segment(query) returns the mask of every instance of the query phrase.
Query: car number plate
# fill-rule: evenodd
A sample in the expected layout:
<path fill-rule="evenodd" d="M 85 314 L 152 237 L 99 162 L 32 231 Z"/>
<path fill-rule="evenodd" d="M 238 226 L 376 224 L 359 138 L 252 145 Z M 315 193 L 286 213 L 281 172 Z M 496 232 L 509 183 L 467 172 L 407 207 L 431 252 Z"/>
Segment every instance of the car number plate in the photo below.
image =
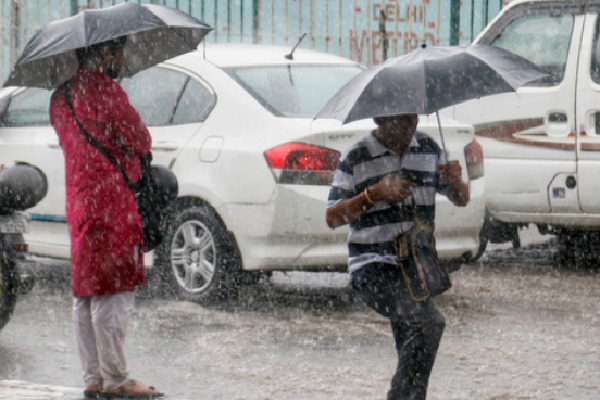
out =
<path fill-rule="evenodd" d="M 8 234 L 23 233 L 28 233 L 28 223 L 30 219 L 29 214 L 19 213 L 14 213 L 7 215 L 0 215 L 0 233 Z"/>

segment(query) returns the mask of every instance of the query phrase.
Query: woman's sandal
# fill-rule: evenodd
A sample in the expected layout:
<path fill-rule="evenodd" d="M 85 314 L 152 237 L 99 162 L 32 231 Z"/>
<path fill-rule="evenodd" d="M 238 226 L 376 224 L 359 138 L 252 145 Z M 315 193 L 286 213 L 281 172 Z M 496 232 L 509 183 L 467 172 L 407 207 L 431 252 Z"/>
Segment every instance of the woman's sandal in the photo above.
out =
<path fill-rule="evenodd" d="M 100 396 L 106 399 L 147 399 L 149 400 L 164 396 L 164 393 L 158 391 L 152 386 L 147 387 L 138 381 L 131 380 L 116 388 L 102 391 Z"/>

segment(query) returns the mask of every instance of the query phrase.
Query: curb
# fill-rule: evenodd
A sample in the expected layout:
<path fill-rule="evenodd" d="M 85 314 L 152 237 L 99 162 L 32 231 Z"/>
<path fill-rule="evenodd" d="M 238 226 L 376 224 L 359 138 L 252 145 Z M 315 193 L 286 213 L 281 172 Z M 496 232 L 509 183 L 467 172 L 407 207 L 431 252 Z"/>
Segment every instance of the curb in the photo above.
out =
<path fill-rule="evenodd" d="M 82 389 L 32 383 L 18 380 L 0 380 L 0 400 L 79 400 L 83 399 L 83 393 Z"/>

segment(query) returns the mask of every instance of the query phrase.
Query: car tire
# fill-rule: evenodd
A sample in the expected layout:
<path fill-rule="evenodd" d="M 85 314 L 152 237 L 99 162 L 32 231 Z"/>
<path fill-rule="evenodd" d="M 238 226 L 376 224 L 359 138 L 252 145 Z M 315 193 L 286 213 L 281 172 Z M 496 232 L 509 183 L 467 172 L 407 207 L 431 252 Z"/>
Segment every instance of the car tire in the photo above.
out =
<path fill-rule="evenodd" d="M 0 257 L 0 329 L 2 329 L 8 322 L 16 304 L 18 287 L 18 273 L 14 264 L 5 260 L 4 257 Z"/>
<path fill-rule="evenodd" d="M 193 206 L 178 213 L 171 218 L 164 240 L 158 249 L 158 262 L 161 274 L 161 279 L 174 293 L 176 297 L 190 301 L 208 304 L 212 304 L 228 299 L 236 294 L 236 278 L 240 270 L 239 253 L 235 244 L 220 220 L 210 208 L 205 206 Z"/>
<path fill-rule="evenodd" d="M 519 228 L 526 225 L 521 224 L 501 222 L 493 217 L 490 212 L 486 210 L 484 221 L 479 237 L 480 242 L 477 254 L 473 257 L 471 261 L 476 261 L 483 255 L 489 243 L 498 243 L 511 242 L 514 249 L 518 249 L 521 247 L 521 243 L 519 233 Z"/>

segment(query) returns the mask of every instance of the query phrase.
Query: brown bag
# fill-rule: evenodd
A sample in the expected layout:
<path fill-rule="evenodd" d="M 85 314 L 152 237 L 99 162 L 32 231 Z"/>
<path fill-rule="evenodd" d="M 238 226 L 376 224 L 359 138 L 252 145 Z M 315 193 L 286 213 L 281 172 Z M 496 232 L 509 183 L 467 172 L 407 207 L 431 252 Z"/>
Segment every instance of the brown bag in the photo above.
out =
<path fill-rule="evenodd" d="M 402 272 L 405 284 L 412 298 L 416 301 L 425 301 L 448 290 L 451 286 L 450 278 L 446 268 L 439 263 L 435 246 L 434 225 L 423 222 L 416 211 L 415 201 L 413 197 L 411 211 L 415 224 L 409 231 L 399 234 L 394 241 L 397 254 L 397 263 Z"/>

